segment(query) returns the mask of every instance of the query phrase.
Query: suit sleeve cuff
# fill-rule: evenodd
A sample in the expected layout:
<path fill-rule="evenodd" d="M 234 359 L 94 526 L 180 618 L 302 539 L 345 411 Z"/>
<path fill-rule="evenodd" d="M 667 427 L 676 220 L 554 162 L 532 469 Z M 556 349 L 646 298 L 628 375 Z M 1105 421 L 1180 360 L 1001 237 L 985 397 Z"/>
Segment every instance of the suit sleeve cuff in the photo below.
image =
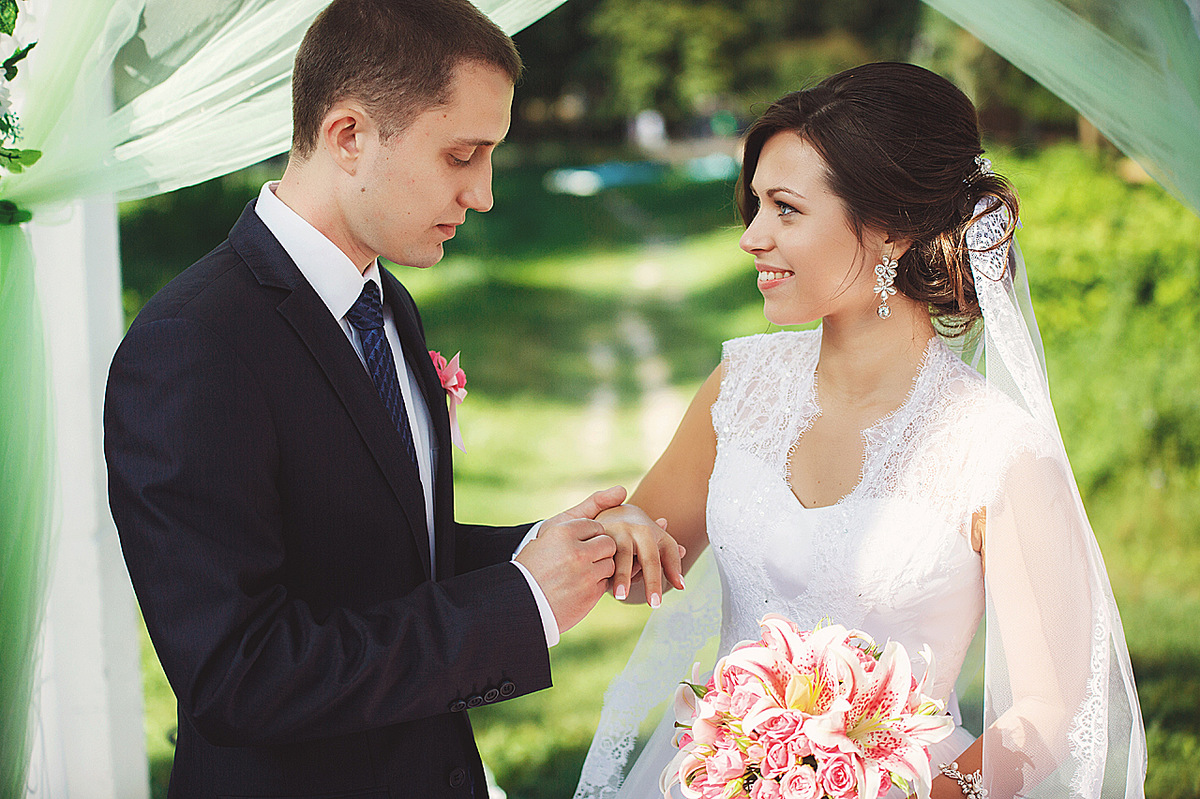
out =
<path fill-rule="evenodd" d="M 533 576 L 524 565 L 516 561 L 515 557 L 528 542 L 534 539 L 540 526 L 540 521 L 530 532 L 517 548 L 514 553 L 512 562 L 519 570 L 527 582 L 535 600 L 541 619 L 548 649 L 555 646 L 560 639 L 560 635 L 557 622 L 552 609 L 544 593 Z"/>

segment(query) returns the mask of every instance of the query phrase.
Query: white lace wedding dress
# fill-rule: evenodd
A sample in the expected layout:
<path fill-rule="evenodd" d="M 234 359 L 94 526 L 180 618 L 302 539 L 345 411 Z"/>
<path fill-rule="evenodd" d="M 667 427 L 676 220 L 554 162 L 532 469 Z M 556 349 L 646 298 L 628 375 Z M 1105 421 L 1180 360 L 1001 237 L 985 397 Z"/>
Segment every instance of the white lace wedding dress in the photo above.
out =
<path fill-rule="evenodd" d="M 821 331 L 762 334 L 725 343 L 724 376 L 712 416 L 719 446 L 708 495 L 707 530 L 720 581 L 720 656 L 740 641 L 759 638 L 758 620 L 766 613 L 777 613 L 808 629 L 825 620 L 866 631 L 880 641 L 899 640 L 914 659 L 916 674 L 925 672 L 917 653 L 927 643 L 935 655 L 934 696 L 952 703 L 952 691 L 985 606 L 981 557 L 970 544 L 971 515 L 992 497 L 1006 465 L 1018 451 L 1041 447 L 1034 428 L 1014 404 L 994 391 L 937 336 L 930 341 L 910 395 L 899 409 L 864 432 L 865 450 L 861 482 L 835 506 L 804 508 L 789 487 L 789 451 L 820 413 L 815 384 Z M 616 795 L 612 769 L 598 768 L 607 756 L 622 761 L 630 744 L 616 740 L 594 745 L 577 796 L 659 797 L 658 776 L 675 752 L 670 743 L 672 715 L 670 709 Z M 644 633 L 642 644 L 694 651 L 703 637 L 701 606 L 676 611 L 673 623 Z M 933 767 L 952 761 L 974 738 L 961 728 L 932 751 Z M 605 704 L 620 703 L 620 693 L 638 695 L 638 674 L 626 672 L 611 687 Z M 676 640 L 646 641 L 647 634 Z"/>

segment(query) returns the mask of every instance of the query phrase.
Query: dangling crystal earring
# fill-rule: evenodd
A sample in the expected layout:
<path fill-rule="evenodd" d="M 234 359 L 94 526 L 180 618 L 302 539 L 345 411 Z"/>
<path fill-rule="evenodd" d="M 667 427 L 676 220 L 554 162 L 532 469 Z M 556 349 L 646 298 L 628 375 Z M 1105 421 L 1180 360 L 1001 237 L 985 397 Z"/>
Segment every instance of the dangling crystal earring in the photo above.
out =
<path fill-rule="evenodd" d="M 876 285 L 873 290 L 875 294 L 879 295 L 880 303 L 877 309 L 878 316 L 882 319 L 887 319 L 890 315 L 891 311 L 887 303 L 888 296 L 897 294 L 894 284 L 898 262 L 890 258 L 887 254 L 882 254 L 882 263 L 876 265 L 875 270 L 877 278 Z"/>

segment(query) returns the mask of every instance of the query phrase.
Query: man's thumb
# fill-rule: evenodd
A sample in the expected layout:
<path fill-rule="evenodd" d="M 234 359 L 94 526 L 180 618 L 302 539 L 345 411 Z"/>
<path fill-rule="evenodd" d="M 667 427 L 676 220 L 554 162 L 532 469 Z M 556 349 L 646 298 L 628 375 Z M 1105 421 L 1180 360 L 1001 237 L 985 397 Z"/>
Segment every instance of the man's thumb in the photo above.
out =
<path fill-rule="evenodd" d="M 621 505 L 628 494 L 623 486 L 614 486 L 594 493 L 578 505 L 564 513 L 575 518 L 584 518 L 593 519 L 603 511 Z"/>

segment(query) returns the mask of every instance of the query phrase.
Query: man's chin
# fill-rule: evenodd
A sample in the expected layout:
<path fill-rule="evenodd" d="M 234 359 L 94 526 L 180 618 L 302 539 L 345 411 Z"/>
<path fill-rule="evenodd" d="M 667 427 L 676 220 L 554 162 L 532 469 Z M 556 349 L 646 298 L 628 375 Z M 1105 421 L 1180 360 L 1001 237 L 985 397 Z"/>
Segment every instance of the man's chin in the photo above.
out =
<path fill-rule="evenodd" d="M 401 260 L 389 259 L 398 265 L 421 269 L 427 269 L 432 267 L 441 261 L 444 256 L 444 249 L 442 243 L 435 244 L 433 252 L 418 255 L 411 253 Z"/>

